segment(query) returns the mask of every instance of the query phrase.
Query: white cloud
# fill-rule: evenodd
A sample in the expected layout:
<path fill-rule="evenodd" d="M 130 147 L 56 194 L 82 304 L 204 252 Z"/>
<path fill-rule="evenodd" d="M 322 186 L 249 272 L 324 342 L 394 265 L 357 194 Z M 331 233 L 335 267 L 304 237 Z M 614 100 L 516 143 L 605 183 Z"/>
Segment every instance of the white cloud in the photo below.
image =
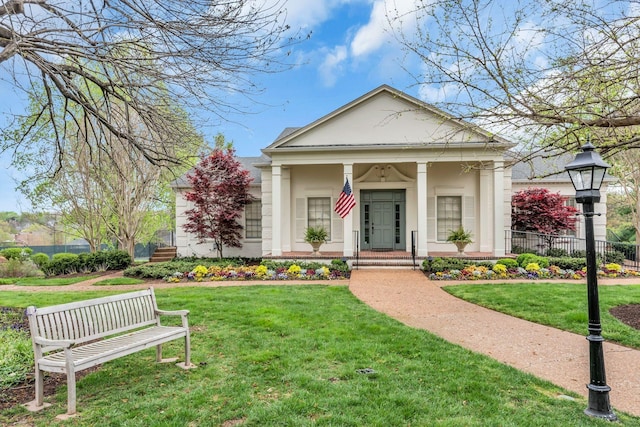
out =
<path fill-rule="evenodd" d="M 358 30 L 351 44 L 351 52 L 355 57 L 368 54 L 378 49 L 390 36 L 387 30 L 388 26 L 384 1 L 376 1 L 373 6 L 369 22 Z"/>
<path fill-rule="evenodd" d="M 323 23 L 331 18 L 331 15 L 334 10 L 346 4 L 363 2 L 363 0 L 316 0 L 312 1 L 308 0 L 287 0 L 284 7 L 287 17 L 287 23 L 293 28 L 311 29 Z"/>
<path fill-rule="evenodd" d="M 354 57 L 364 56 L 373 52 L 379 49 L 387 42 L 393 39 L 393 30 L 400 30 L 407 31 L 412 29 L 415 25 L 415 21 L 411 13 L 417 9 L 416 0 L 397 0 L 393 1 L 383 0 L 374 0 L 369 22 L 357 30 L 350 47 L 351 52 Z"/>
<path fill-rule="evenodd" d="M 458 94 L 460 92 L 460 88 L 454 84 L 447 84 L 440 86 L 428 85 L 420 85 L 419 92 L 419 99 L 420 99 L 428 103 L 435 103 L 442 102 L 454 95 Z"/>
<path fill-rule="evenodd" d="M 346 46 L 336 46 L 333 50 L 326 55 L 324 60 L 319 69 L 324 85 L 328 87 L 332 86 L 336 83 L 338 75 L 342 72 L 342 65 L 347 58 L 347 50 Z"/>

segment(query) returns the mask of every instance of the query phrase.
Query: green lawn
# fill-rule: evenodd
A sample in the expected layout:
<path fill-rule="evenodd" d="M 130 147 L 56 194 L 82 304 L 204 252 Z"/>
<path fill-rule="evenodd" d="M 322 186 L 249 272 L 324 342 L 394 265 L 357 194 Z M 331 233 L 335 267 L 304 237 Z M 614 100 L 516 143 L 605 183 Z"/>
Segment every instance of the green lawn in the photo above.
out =
<path fill-rule="evenodd" d="M 90 280 L 99 276 L 95 275 L 85 275 L 87 276 L 63 277 L 39 278 L 35 277 L 11 278 L 4 278 L 0 279 L 0 285 L 38 286 L 64 286 Z"/>
<path fill-rule="evenodd" d="M 594 426 L 611 424 L 583 415 L 586 400 L 553 385 L 442 340 L 424 331 L 411 328 L 373 310 L 352 296 L 345 286 L 304 285 L 206 288 L 178 288 L 156 291 L 160 309 L 191 309 L 193 363 L 200 365 L 196 370 L 184 371 L 172 365 L 155 365 L 153 349 L 107 363 L 100 370 L 80 380 L 77 388 L 79 416 L 63 424 L 82 426 L 383 426 Z M 31 304 L 43 306 L 110 294 L 103 291 L 77 293 L 43 292 L 0 292 L 1 305 L 24 307 Z M 0 424 L 48 426 L 56 423 L 55 415 L 65 412 L 66 394 L 63 389 L 52 401 L 52 407 L 34 414 L 15 408 L 0 413 Z M 175 342 L 165 346 L 165 356 L 182 355 L 182 343 Z M 640 419 L 617 412 L 621 425 L 639 425 Z M 560 395 L 573 395 L 576 401 L 564 399 Z M 362 369 L 372 369 L 372 374 L 358 373 Z"/>
<path fill-rule="evenodd" d="M 534 282 L 525 284 L 491 284 L 481 285 L 475 284 L 450 286 L 442 289 L 460 298 L 508 314 L 538 323 L 581 334 L 587 335 L 588 318 L 586 284 L 582 283 L 556 284 Z M 599 286 L 599 298 L 603 336 L 606 340 L 619 343 L 626 346 L 640 349 L 640 331 L 622 323 L 609 313 L 610 308 L 620 305 L 640 303 L 640 285 Z"/>

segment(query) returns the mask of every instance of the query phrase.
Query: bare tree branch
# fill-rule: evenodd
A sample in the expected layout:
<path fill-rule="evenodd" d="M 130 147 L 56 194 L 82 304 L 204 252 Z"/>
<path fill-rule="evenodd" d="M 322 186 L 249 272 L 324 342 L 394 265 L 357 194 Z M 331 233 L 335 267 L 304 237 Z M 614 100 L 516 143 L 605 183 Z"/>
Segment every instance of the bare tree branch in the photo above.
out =
<path fill-rule="evenodd" d="M 23 87 L 40 106 L 33 109 L 41 113 L 22 116 L 22 135 L 11 135 L 13 141 L 0 146 L 0 152 L 17 143 L 24 150 L 41 142 L 33 131 L 46 121 L 55 128 L 56 149 L 49 152 L 56 158 L 64 153 L 64 124 L 71 120 L 99 127 L 141 154 L 153 164 L 166 166 L 179 163 L 184 159 L 172 157 L 176 150 L 164 149 L 151 141 L 134 134 L 131 128 L 114 122 L 110 108 L 115 104 L 123 106 L 150 131 L 147 135 L 166 134 L 168 143 L 180 143 L 179 126 L 166 111 L 169 105 L 179 100 L 186 109 L 208 111 L 222 120 L 238 109 L 260 89 L 253 82 L 253 76 L 259 73 L 280 71 L 286 68 L 284 60 L 295 39 L 287 36 L 289 29 L 285 22 L 284 0 L 226 0 L 213 2 L 209 0 L 89 0 L 78 3 L 47 0 L 0 0 L 0 65 L 10 71 L 3 76 L 19 87 L 25 76 L 30 82 Z M 47 96 L 41 97 L 41 88 L 47 88 Z M 108 154 L 109 146 L 101 147 Z M 60 166 L 61 160 L 52 162 Z"/>
<path fill-rule="evenodd" d="M 590 133 L 604 154 L 610 156 L 623 149 L 636 146 L 640 119 L 640 2 L 612 0 L 596 4 L 589 2 L 530 0 L 507 3 L 495 0 L 446 0 L 437 2 L 418 0 L 416 10 L 411 16 L 389 9 L 388 19 L 409 56 L 417 56 L 422 63 L 421 73 L 415 79 L 425 99 L 454 114 L 500 132 L 509 139 L 552 149 L 575 150 L 582 144 L 586 133 Z"/>

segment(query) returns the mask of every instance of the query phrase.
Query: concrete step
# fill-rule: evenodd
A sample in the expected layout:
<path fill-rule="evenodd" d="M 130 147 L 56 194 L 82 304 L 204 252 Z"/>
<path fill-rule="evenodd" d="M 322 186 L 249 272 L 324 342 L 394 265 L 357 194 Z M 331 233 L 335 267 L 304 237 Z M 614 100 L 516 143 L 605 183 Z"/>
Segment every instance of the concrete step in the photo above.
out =
<path fill-rule="evenodd" d="M 414 269 L 420 269 L 420 264 L 417 259 L 415 267 L 411 259 L 360 259 L 358 260 L 352 260 L 351 263 L 353 269 L 378 269 L 382 268 L 395 269 Z"/>

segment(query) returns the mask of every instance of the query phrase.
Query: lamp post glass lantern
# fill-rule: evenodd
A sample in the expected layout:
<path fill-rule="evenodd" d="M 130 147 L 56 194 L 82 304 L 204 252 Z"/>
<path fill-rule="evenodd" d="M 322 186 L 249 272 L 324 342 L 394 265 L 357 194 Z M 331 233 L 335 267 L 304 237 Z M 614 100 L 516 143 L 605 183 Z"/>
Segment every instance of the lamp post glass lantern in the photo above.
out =
<path fill-rule="evenodd" d="M 589 342 L 590 364 L 590 382 L 587 386 L 589 392 L 588 405 L 584 412 L 590 416 L 607 419 L 613 421 L 617 419 L 616 415 L 611 409 L 609 398 L 610 387 L 606 383 L 603 347 L 603 341 L 600 317 L 594 230 L 593 222 L 594 210 L 594 203 L 600 202 L 600 189 L 608 164 L 604 162 L 591 143 L 587 142 L 582 148 L 582 152 L 576 155 L 574 160 L 565 166 L 576 191 L 576 202 L 583 204 L 583 215 L 585 219 L 585 236 L 587 277 L 588 315 L 589 319 L 588 328 L 589 334 L 586 338 Z"/>

